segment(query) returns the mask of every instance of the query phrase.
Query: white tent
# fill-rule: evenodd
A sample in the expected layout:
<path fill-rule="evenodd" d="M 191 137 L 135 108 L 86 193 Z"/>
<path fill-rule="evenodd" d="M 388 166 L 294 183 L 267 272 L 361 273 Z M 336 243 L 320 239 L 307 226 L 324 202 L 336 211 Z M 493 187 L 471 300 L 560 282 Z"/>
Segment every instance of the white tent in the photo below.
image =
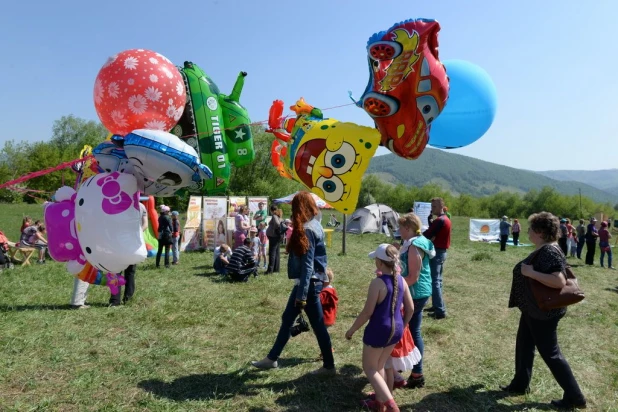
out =
<path fill-rule="evenodd" d="M 394 231 L 398 229 L 398 213 L 388 206 L 383 204 L 373 204 L 358 209 L 349 217 L 346 223 L 346 231 L 350 233 L 362 234 L 363 233 L 382 233 L 382 216 L 384 215 L 389 223 L 390 229 Z M 342 230 L 341 226 L 336 229 L 338 230 Z"/>
<path fill-rule="evenodd" d="M 310 192 L 311 195 L 315 201 L 318 208 L 323 209 L 332 209 L 332 206 L 327 203 L 315 194 Z M 300 193 L 298 191 L 294 193 L 286 196 L 282 198 L 275 199 L 274 198 L 273 203 L 277 204 L 282 203 L 287 204 L 291 204 L 293 199 L 297 193 Z"/>

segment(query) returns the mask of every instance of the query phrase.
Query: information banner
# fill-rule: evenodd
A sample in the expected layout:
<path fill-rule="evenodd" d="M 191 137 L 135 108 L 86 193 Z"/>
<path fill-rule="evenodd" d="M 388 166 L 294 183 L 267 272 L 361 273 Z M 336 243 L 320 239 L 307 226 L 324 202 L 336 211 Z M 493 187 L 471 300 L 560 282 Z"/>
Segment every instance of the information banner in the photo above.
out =
<path fill-rule="evenodd" d="M 500 219 L 470 219 L 469 236 L 469 240 L 474 241 L 481 241 L 486 242 L 499 240 L 500 236 Z"/>
<path fill-rule="evenodd" d="M 428 218 L 431 213 L 431 203 L 425 202 L 414 202 L 413 209 L 415 214 L 420 218 L 422 227 L 421 230 L 424 232 L 428 227 Z"/>
<path fill-rule="evenodd" d="M 211 250 L 220 245 L 226 242 L 226 227 L 225 223 L 228 209 L 226 197 L 204 197 L 203 199 L 202 244 L 203 248 Z"/>

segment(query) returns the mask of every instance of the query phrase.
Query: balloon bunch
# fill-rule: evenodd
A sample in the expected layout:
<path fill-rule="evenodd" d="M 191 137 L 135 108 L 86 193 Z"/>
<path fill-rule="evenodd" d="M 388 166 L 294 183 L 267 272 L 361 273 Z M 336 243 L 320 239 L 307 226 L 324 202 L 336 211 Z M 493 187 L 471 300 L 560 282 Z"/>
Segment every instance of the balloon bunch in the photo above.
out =
<path fill-rule="evenodd" d="M 182 68 L 174 66 L 165 56 L 148 50 L 137 49 L 124 51 L 110 58 L 97 75 L 94 90 L 95 108 L 103 125 L 115 136 L 110 140 L 117 148 L 104 144 L 94 149 L 95 157 L 105 171 L 120 170 L 109 167 L 116 161 L 118 167 L 125 167 L 129 162 L 131 170 L 125 168 L 125 173 L 135 173 L 141 193 L 161 197 L 172 196 L 181 189 L 206 194 L 224 193 L 229 183 L 231 163 L 240 166 L 250 163 L 255 157 L 248 113 L 239 101 L 246 73 L 241 72 L 230 96 L 222 94 L 215 83 L 195 63 L 185 62 Z"/>
<path fill-rule="evenodd" d="M 88 283 L 107 285 L 113 293 L 117 293 L 117 287 L 124 284 L 124 278 L 118 274 L 130 265 L 139 263 L 146 258 L 146 249 L 141 229 L 141 215 L 139 207 L 139 192 L 135 177 L 130 174 L 115 172 L 111 173 L 100 173 L 86 179 L 77 190 L 65 186 L 57 190 L 54 196 L 54 201 L 45 204 L 44 215 L 48 236 L 49 253 L 54 260 L 67 263 L 67 271 Z"/>
<path fill-rule="evenodd" d="M 282 118 L 283 108 L 283 101 L 276 100 L 270 110 L 269 123 L 269 131 L 277 137 L 271 148 L 271 159 L 281 176 L 300 182 L 312 192 L 343 213 L 354 211 L 360 191 L 360 181 L 379 145 L 380 136 L 376 129 L 323 117 L 321 110 L 309 105 L 302 98 L 295 104 L 289 108 L 297 114 L 297 119 L 286 119 Z"/>
<path fill-rule="evenodd" d="M 495 87 L 489 75 L 481 68 L 469 62 L 457 60 L 440 62 L 438 44 L 439 23 L 432 19 L 419 18 L 407 20 L 396 24 L 387 30 L 374 34 L 368 41 L 367 47 L 370 78 L 365 91 L 357 103 L 372 117 L 381 135 L 382 144 L 394 153 L 405 158 L 416 159 L 428 144 L 435 147 L 452 149 L 469 145 L 484 135 L 492 124 L 496 113 L 497 95 Z"/>
<path fill-rule="evenodd" d="M 271 106 L 268 131 L 276 137 L 271 148 L 271 158 L 280 175 L 299 182 L 344 214 L 355 210 L 360 189 L 359 182 L 379 144 L 397 155 L 409 159 L 417 159 L 428 144 L 442 148 L 454 148 L 468 145 L 482 136 L 492 124 L 496 109 L 496 91 L 490 77 L 481 69 L 471 63 L 459 61 L 441 62 L 438 56 L 438 44 L 439 22 L 429 19 L 411 19 L 397 24 L 370 37 L 367 46 L 370 77 L 366 89 L 356 105 L 364 109 L 374 121 L 376 130 L 331 119 L 324 119 L 320 110 L 305 103 L 302 98 L 290 109 L 295 112 L 297 118 L 282 118 L 283 102 L 277 100 Z"/>
<path fill-rule="evenodd" d="M 241 73 L 230 96 L 223 95 L 209 77 L 193 63 L 185 62 L 184 68 L 177 68 L 164 55 L 143 49 L 125 50 L 108 59 L 97 75 L 94 87 L 94 105 L 100 120 L 110 133 L 106 141 L 93 148 L 86 146 L 80 155 L 86 160 L 75 163 L 73 169 L 79 174 L 74 188 L 64 186 L 55 193 L 53 202 L 45 204 L 44 216 L 48 230 L 50 254 L 54 260 L 67 262 L 67 270 L 80 279 L 93 284 L 107 285 L 114 294 L 125 279 L 119 274 L 130 265 L 142 262 L 147 257 L 147 249 L 141 227 L 140 195 L 167 197 L 183 190 L 210 193 L 225 192 L 229 180 L 230 164 L 242 165 L 251 162 L 254 156 L 249 117 L 239 101 L 246 73 Z M 232 131 L 234 142 L 225 133 Z"/>

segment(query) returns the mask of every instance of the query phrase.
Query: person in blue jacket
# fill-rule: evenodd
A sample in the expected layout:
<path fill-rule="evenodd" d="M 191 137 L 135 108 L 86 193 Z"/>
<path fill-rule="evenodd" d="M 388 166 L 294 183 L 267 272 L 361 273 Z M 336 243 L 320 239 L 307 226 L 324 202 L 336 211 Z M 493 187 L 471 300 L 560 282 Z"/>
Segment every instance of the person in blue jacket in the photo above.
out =
<path fill-rule="evenodd" d="M 317 339 L 321 352 L 324 366 L 313 373 L 315 374 L 334 375 L 336 372 L 330 336 L 324 323 L 322 306 L 319 296 L 326 278 L 327 258 L 322 226 L 316 218 L 319 213 L 316 203 L 309 192 L 301 191 L 294 198 L 292 202 L 292 215 L 293 233 L 286 247 L 288 254 L 288 278 L 293 279 L 294 283 L 287 305 L 283 313 L 281 325 L 273 347 L 265 358 L 259 361 L 253 361 L 252 365 L 261 369 L 278 368 L 278 360 L 291 335 L 290 329 L 298 315 L 304 310 Z"/>

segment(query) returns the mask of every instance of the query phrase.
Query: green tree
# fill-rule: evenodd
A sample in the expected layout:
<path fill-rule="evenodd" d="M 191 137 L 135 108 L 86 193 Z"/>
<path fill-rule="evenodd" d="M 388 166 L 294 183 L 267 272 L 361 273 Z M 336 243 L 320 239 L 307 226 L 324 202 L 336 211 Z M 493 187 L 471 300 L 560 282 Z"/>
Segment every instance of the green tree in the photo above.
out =
<path fill-rule="evenodd" d="M 70 115 L 56 120 L 52 128 L 52 135 L 50 143 L 56 147 L 62 155 L 64 160 L 71 160 L 76 158 L 85 145 L 89 145 L 93 148 L 103 141 L 109 133 L 102 124 L 91 120 L 86 120 Z"/>
<path fill-rule="evenodd" d="M 270 134 L 265 132 L 264 128 L 260 126 L 252 126 L 253 141 L 255 156 L 254 162 L 242 167 L 232 167 L 230 182 L 228 189 L 228 194 L 233 195 L 260 196 L 268 196 L 272 198 L 282 197 L 301 189 L 303 186 L 299 183 L 295 181 L 281 177 L 271 162 L 271 148 L 274 137 Z"/>

